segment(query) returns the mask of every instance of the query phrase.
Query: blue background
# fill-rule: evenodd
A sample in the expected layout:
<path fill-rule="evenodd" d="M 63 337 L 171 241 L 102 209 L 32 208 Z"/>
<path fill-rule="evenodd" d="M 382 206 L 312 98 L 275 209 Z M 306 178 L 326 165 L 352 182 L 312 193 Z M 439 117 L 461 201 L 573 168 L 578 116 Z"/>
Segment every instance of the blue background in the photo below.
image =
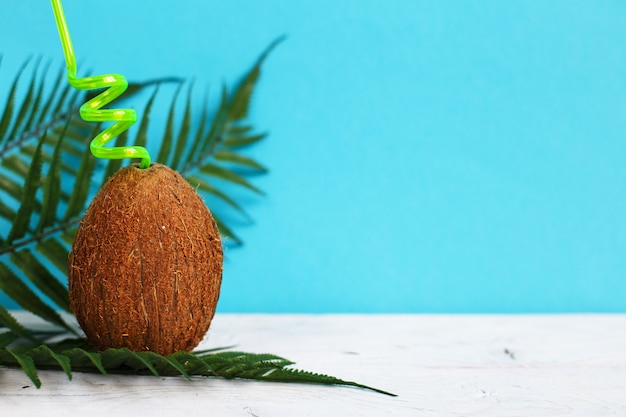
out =
<path fill-rule="evenodd" d="M 325 0 L 135 1 L 109 0 L 101 2 L 66 0 L 65 9 L 79 60 L 96 73 L 120 72 L 133 81 L 172 74 L 191 78 L 217 94 L 221 82 L 233 83 L 276 36 L 289 35 L 268 59 L 253 103 L 252 121 L 271 136 L 249 153 L 270 168 L 271 174 L 252 179 L 268 196 L 242 196 L 255 223 L 233 224 L 246 246 L 228 251 L 219 312 L 626 312 L 626 3 L 619 1 L 439 1 Z M 3 93 L 22 60 L 32 52 L 62 61 L 62 52 L 48 1 L 4 2 L 1 8 L 0 49 L 4 56 L 0 72 Z M 155 125 L 164 117 L 165 107 L 155 112 Z M 117 19 L 109 31 L 106 21 Z"/>

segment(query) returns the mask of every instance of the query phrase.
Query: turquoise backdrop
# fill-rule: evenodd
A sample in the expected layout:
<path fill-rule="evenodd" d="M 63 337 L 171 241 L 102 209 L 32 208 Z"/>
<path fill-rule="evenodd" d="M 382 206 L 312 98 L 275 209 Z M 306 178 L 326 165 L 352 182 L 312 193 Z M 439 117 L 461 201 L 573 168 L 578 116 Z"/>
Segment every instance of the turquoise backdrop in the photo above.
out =
<path fill-rule="evenodd" d="M 253 104 L 252 121 L 271 136 L 249 152 L 272 171 L 252 180 L 267 196 L 239 195 L 254 220 L 252 224 L 233 216 L 233 226 L 246 243 L 242 248 L 228 248 L 219 312 L 626 312 L 626 3 L 622 1 L 568 1 L 268 0 L 95 1 L 65 0 L 66 12 L 81 68 L 96 73 L 117 72 L 134 81 L 171 74 L 195 79 L 199 91 L 209 90 L 217 98 L 221 82 L 234 83 L 271 41 L 283 33 L 289 37 L 267 59 Z M 24 57 L 35 53 L 62 63 L 62 54 L 49 1 L 2 1 L 0 33 L 0 97 L 5 97 L 7 87 Z M 153 116 L 155 126 L 164 121 L 165 104 Z"/>

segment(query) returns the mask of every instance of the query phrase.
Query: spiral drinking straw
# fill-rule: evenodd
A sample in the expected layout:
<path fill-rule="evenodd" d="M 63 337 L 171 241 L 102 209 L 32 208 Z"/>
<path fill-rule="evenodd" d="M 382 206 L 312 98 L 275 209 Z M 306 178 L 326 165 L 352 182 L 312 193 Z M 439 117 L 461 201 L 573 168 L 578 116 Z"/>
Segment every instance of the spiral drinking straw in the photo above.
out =
<path fill-rule="evenodd" d="M 80 113 L 83 120 L 93 122 L 116 122 L 101 132 L 91 141 L 90 150 L 95 157 L 108 159 L 141 158 L 141 168 L 148 168 L 150 164 L 150 156 L 146 148 L 138 146 L 130 146 L 105 148 L 104 145 L 125 131 L 136 122 L 137 118 L 136 112 L 131 109 L 101 109 L 116 99 L 127 89 L 128 83 L 124 76 L 117 74 L 108 74 L 81 78 L 77 78 L 77 66 L 71 39 L 60 0 L 51 0 L 56 22 L 64 52 L 69 81 L 70 85 L 79 90 L 107 89 L 81 106 Z"/>

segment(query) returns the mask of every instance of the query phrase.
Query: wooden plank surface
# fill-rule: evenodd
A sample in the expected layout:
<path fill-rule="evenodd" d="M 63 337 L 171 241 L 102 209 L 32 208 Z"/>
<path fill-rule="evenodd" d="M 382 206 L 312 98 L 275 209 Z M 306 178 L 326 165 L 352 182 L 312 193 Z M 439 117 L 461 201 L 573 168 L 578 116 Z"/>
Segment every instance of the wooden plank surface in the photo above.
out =
<path fill-rule="evenodd" d="M 275 353 L 295 361 L 297 368 L 324 373 L 374 386 L 399 394 L 394 398 L 355 388 L 199 378 L 189 382 L 181 378 L 166 378 L 126 376 L 106 376 L 76 373 L 72 382 L 59 372 L 41 371 L 43 387 L 36 390 L 20 370 L 0 368 L 0 408 L 3 416 L 108 416 L 240 416 L 244 417 L 289 416 L 518 416 L 626 416 L 626 315 L 252 315 L 218 314 L 201 348 L 235 345 L 238 350 Z"/>

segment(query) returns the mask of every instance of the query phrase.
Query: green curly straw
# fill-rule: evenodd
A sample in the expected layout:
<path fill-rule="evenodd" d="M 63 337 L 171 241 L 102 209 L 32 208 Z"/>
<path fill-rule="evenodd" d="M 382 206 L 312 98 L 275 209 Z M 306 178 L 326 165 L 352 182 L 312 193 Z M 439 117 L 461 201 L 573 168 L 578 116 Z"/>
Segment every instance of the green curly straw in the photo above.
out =
<path fill-rule="evenodd" d="M 117 74 L 110 74 L 81 78 L 77 78 L 77 66 L 71 39 L 60 0 L 51 0 L 56 21 L 64 52 L 69 81 L 70 85 L 79 90 L 107 89 L 81 106 L 80 113 L 83 120 L 93 122 L 116 122 L 98 134 L 92 141 L 90 145 L 90 150 L 95 157 L 108 159 L 141 158 L 141 168 L 148 168 L 151 162 L 149 153 L 146 148 L 138 146 L 132 146 L 105 148 L 104 145 L 125 131 L 136 122 L 137 118 L 136 112 L 131 109 L 101 109 L 121 95 L 128 88 L 128 83 L 124 76 Z"/>

